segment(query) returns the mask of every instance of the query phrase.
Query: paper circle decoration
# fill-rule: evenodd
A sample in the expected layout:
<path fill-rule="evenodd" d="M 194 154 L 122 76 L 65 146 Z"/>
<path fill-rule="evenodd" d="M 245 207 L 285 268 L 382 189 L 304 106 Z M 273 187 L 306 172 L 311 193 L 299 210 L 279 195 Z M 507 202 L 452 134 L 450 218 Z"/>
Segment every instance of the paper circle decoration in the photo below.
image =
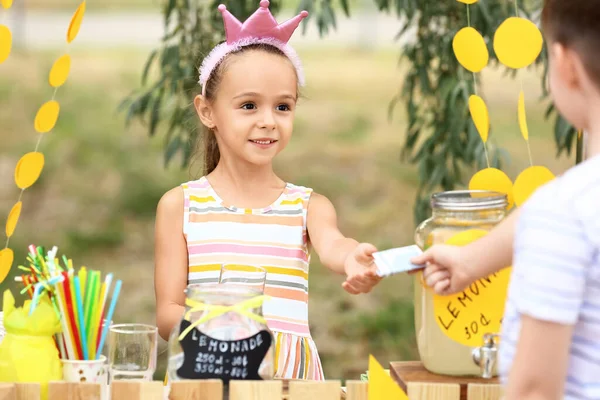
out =
<path fill-rule="evenodd" d="M 7 59 L 11 52 L 12 46 L 12 34 L 9 28 L 4 25 L 0 25 L 0 64 L 4 62 Z"/>
<path fill-rule="evenodd" d="M 7 219 L 5 231 L 6 231 L 6 236 L 10 238 L 13 234 L 19 219 L 22 207 L 22 202 L 20 201 L 15 204 L 11 210 Z"/>
<path fill-rule="evenodd" d="M 1 5 L 6 9 L 10 8 L 12 6 L 13 2 L 13 0 L 0 0 Z"/>
<path fill-rule="evenodd" d="M 518 207 L 525 203 L 528 198 L 540 187 L 549 182 L 555 178 L 554 174 L 547 168 L 542 166 L 531 166 L 521 172 L 514 182 L 513 190 L 515 203 Z"/>
<path fill-rule="evenodd" d="M 488 65 L 489 57 L 489 53 L 484 40 L 480 33 L 471 27 L 466 27 L 458 31 L 453 40 L 453 49 L 459 63 L 466 69 L 475 73 L 479 72 Z"/>
<path fill-rule="evenodd" d="M 3 282 L 10 270 L 14 259 L 14 254 L 11 248 L 6 248 L 1 250 L 0 251 L 0 282 Z"/>
<path fill-rule="evenodd" d="M 485 168 L 474 174 L 469 183 L 469 190 L 482 190 L 493 191 L 507 195 L 508 209 L 512 208 L 514 203 L 513 190 L 513 184 L 509 177 L 501 170 L 494 168 Z"/>
<path fill-rule="evenodd" d="M 53 129 L 57 121 L 59 115 L 60 107 L 58 101 L 52 100 L 43 104 L 39 109 L 36 115 L 34 123 L 35 130 L 40 133 L 47 133 Z"/>
<path fill-rule="evenodd" d="M 469 5 L 469 4 L 473 4 L 477 2 L 479 0 L 456 0 L 459 2 Z"/>
<path fill-rule="evenodd" d="M 443 333 L 451 339 L 466 346 L 473 347 L 481 346 L 485 333 L 498 333 L 501 329 L 501 325 L 510 277 L 511 268 L 506 268 L 485 278 L 473 282 L 466 290 L 461 293 L 447 296 L 433 295 L 434 311 L 437 323 Z M 488 231 L 477 229 L 473 229 L 458 233 L 445 242 L 447 244 L 457 246 L 464 246 L 486 235 Z"/>
<path fill-rule="evenodd" d="M 534 23 L 527 19 L 516 17 L 510 17 L 503 22 L 495 32 L 493 44 L 494 50 L 500 62 L 509 68 L 518 69 L 526 67 L 532 64 L 541 53 L 543 45 L 543 38 L 541 32 Z"/>
<path fill-rule="evenodd" d="M 489 119 L 489 115 L 487 107 L 483 99 L 476 95 L 471 95 L 468 103 L 471 116 L 473 120 L 475 126 L 483 142 L 486 143 L 488 139 L 490 124 Z"/>
<path fill-rule="evenodd" d="M 524 139 L 528 142 L 529 136 L 527 121 L 526 117 L 525 102 L 524 93 L 521 89 L 519 96 L 518 103 L 518 120 L 521 133 Z"/>
<path fill-rule="evenodd" d="M 49 83 L 51 86 L 56 88 L 62 86 L 66 81 L 68 77 L 70 71 L 71 63 L 71 59 L 70 55 L 66 54 L 56 60 L 51 69 L 49 76 Z"/>
<path fill-rule="evenodd" d="M 86 3 L 84 0 L 79 6 L 73 15 L 71 20 L 69 26 L 67 33 L 67 43 L 71 43 L 77 36 L 79 32 L 81 25 L 85 12 L 86 7 Z"/>
<path fill-rule="evenodd" d="M 15 184 L 21 189 L 26 189 L 35 183 L 41 174 L 44 164 L 44 157 L 42 153 L 38 152 L 31 152 L 26 154 L 19 160 L 15 169 Z"/>

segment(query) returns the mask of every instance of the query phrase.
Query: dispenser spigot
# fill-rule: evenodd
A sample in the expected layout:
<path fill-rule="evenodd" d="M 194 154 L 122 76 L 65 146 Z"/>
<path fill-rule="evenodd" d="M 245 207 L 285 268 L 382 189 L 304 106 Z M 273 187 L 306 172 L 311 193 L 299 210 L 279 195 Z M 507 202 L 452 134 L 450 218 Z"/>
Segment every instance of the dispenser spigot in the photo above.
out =
<path fill-rule="evenodd" d="M 473 349 L 472 353 L 473 361 L 480 367 L 481 373 L 481 377 L 487 379 L 491 379 L 493 376 L 497 361 L 498 344 L 500 337 L 498 334 L 487 333 L 483 337 L 483 346 Z"/>

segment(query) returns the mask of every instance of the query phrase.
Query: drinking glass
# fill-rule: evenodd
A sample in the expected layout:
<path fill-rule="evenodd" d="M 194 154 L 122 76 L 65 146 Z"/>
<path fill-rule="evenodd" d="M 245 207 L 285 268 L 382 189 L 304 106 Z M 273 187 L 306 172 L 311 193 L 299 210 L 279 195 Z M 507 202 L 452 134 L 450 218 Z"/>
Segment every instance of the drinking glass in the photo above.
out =
<path fill-rule="evenodd" d="M 110 380 L 133 380 L 152 381 L 156 366 L 157 361 L 158 329 L 154 326 L 143 324 L 118 324 L 110 326 L 109 335 L 109 370 Z"/>
<path fill-rule="evenodd" d="M 262 294 L 264 290 L 267 272 L 265 268 L 256 266 L 236 265 L 228 265 L 222 264 L 219 280 L 219 284 L 236 285 L 243 286 Z"/>

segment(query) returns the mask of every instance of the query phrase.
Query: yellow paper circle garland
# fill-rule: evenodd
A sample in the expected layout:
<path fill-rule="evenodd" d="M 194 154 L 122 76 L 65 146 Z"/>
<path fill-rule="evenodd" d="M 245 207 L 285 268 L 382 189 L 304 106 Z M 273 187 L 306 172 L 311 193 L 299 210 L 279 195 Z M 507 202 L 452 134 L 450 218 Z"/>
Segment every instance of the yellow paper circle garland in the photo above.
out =
<path fill-rule="evenodd" d="M 5 248 L 0 251 L 0 283 L 4 282 L 10 271 L 14 258 L 14 252 L 9 247 L 10 239 L 14 233 L 20 217 L 22 208 L 21 198 L 24 190 L 30 187 L 40 178 L 45 162 L 44 154 L 38 151 L 43 135 L 53 130 L 59 118 L 60 105 L 55 99 L 56 93 L 55 89 L 52 99 L 41 105 L 36 114 L 33 125 L 35 130 L 39 135 L 35 150 L 22 156 L 15 167 L 14 178 L 16 186 L 21 190 L 18 200 L 12 208 L 7 219 L 5 229 L 7 238 Z M 68 54 L 64 54 L 55 61 L 50 71 L 48 80 L 51 87 L 56 89 L 66 83 L 71 67 L 71 58 Z M 66 40 L 69 45 L 78 35 L 84 17 L 86 4 L 84 0 L 73 14 L 67 30 Z M 9 54 L 12 40 L 10 30 L 6 27 L 0 24 L 0 63 L 4 61 Z M 0 0 L 3 7 L 8 9 L 12 4 L 12 0 Z"/>
<path fill-rule="evenodd" d="M 12 34 L 9 28 L 4 25 L 0 25 L 0 64 L 4 62 L 9 56 L 11 52 L 12 46 Z"/>
<path fill-rule="evenodd" d="M 20 201 L 15 204 L 11 210 L 7 219 L 6 229 L 5 229 L 7 237 L 11 237 L 14 232 L 15 229 L 19 219 L 22 207 L 22 202 Z"/>
<path fill-rule="evenodd" d="M 434 307 L 439 327 L 449 338 L 461 344 L 473 347 L 481 345 L 484 334 L 498 332 L 500 328 L 500 323 L 510 275 L 510 267 L 475 284 L 466 291 L 458 295 L 450 296 L 442 296 L 434 295 Z M 473 175 L 468 184 L 469 190 L 484 190 L 502 193 L 507 195 L 509 209 L 516 205 L 521 206 L 537 188 L 553 179 L 554 175 L 547 168 L 533 165 L 529 140 L 529 129 L 527 123 L 524 91 L 520 91 L 517 104 L 517 119 L 519 130 L 527 145 L 531 165 L 520 173 L 514 183 L 503 171 L 490 167 L 487 149 L 490 127 L 490 121 L 488 108 L 483 98 L 477 94 L 477 89 L 475 85 L 475 93 L 469 97 L 468 106 L 473 123 L 482 140 L 488 166 Z M 516 15 L 506 19 L 495 32 L 493 40 L 493 47 L 499 61 L 508 68 L 519 69 L 533 64 L 542 51 L 543 39 L 540 31 L 532 22 Z M 458 62 L 464 68 L 474 74 L 482 71 L 488 64 L 488 51 L 483 38 L 470 24 L 469 9 L 477 0 L 456 0 L 466 5 L 468 26 L 458 31 L 453 40 L 453 49 Z M 457 235 L 449 240 L 447 244 L 464 245 L 486 234 L 485 231 L 470 230 Z M 518 5 L 515 0 L 515 10 L 518 10 Z"/>
<path fill-rule="evenodd" d="M 489 60 L 489 55 L 487 47 L 483 38 L 480 33 L 471 27 L 465 27 L 458 31 L 453 40 L 453 49 L 459 63 L 466 69 L 473 73 L 477 73 L 484 69 L 487 65 Z"/>
<path fill-rule="evenodd" d="M 534 23 L 526 19 L 517 17 L 510 17 L 503 22 L 498 28 L 495 33 L 493 42 L 494 50 L 500 62 L 509 68 L 518 69 L 524 68 L 532 64 L 541 53 L 543 45 L 543 38 L 541 32 Z"/>

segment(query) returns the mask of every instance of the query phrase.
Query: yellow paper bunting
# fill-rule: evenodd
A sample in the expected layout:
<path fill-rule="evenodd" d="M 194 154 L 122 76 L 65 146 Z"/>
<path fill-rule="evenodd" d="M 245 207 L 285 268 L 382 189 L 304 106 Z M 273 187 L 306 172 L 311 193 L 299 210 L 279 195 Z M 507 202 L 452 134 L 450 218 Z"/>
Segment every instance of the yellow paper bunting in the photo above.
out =
<path fill-rule="evenodd" d="M 372 355 L 369 356 L 368 387 L 368 400 L 409 400 L 408 397 Z"/>
<path fill-rule="evenodd" d="M 36 182 L 40 175 L 44 165 L 44 157 L 42 153 L 38 152 L 31 152 L 24 155 L 17 164 L 15 171 L 15 181 L 17 186 L 21 189 L 26 189 Z"/>
<path fill-rule="evenodd" d="M 474 124 L 478 131 L 483 142 L 486 143 L 488 139 L 489 131 L 489 116 L 487 107 L 483 99 L 476 95 L 471 95 L 469 99 L 469 108 Z"/>
<path fill-rule="evenodd" d="M 4 62 L 7 59 L 11 52 L 12 44 L 12 34 L 9 28 L 4 25 L 0 25 L 0 64 Z"/>
<path fill-rule="evenodd" d="M 59 87 L 63 85 L 66 81 L 68 77 L 70 71 L 71 63 L 71 58 L 67 53 L 56 60 L 51 69 L 49 76 L 49 82 L 52 87 Z"/>
<path fill-rule="evenodd" d="M 510 17 L 503 22 L 495 32 L 493 44 L 496 54 L 500 62 L 506 66 L 514 69 L 518 69 L 526 67 L 533 63 L 542 51 L 543 43 L 543 38 L 541 32 L 534 23 L 524 18 Z"/>
<path fill-rule="evenodd" d="M 71 43 L 77 36 L 79 32 L 81 25 L 85 12 L 86 7 L 86 3 L 84 0 L 79 6 L 73 15 L 67 32 L 67 43 Z"/>
<path fill-rule="evenodd" d="M 2 283 L 6 278 L 11 268 L 14 258 L 14 254 L 11 248 L 6 248 L 0 251 L 0 283 Z"/>
<path fill-rule="evenodd" d="M 15 204 L 11 210 L 7 219 L 6 228 L 6 236 L 10 238 L 13 234 L 19 219 L 22 207 L 22 202 L 20 201 Z"/>
<path fill-rule="evenodd" d="M 0 1 L 2 5 L 5 9 L 9 9 L 12 6 L 13 0 L 0 0 Z"/>
<path fill-rule="evenodd" d="M 521 132 L 525 140 L 528 141 L 529 137 L 528 127 L 526 118 L 525 101 L 524 97 L 524 93 L 521 89 L 519 96 L 518 103 L 518 120 Z"/>
<path fill-rule="evenodd" d="M 506 297 L 510 276 L 511 268 L 506 268 L 485 278 L 474 281 L 463 293 L 447 296 L 433 295 L 435 319 L 443 333 L 453 340 L 466 346 L 473 347 L 482 346 L 483 336 L 487 333 L 496 333 L 500 332 Z M 488 231 L 477 229 L 472 229 L 456 234 L 445 243 L 456 246 L 463 246 L 476 240 L 486 235 Z"/>
<path fill-rule="evenodd" d="M 53 129 L 57 121 L 59 115 L 60 107 L 58 102 L 54 100 L 51 100 L 42 105 L 38 111 L 35 118 L 34 124 L 35 130 L 39 133 L 47 133 Z"/>
<path fill-rule="evenodd" d="M 547 168 L 542 166 L 531 166 L 521 172 L 515 181 L 513 189 L 515 205 L 520 206 L 525 203 L 528 198 L 540 187 L 549 182 L 555 178 L 554 174 Z"/>
<path fill-rule="evenodd" d="M 453 49 L 456 57 L 460 64 L 466 69 L 475 73 L 480 72 L 488 64 L 489 58 L 489 54 L 484 40 L 480 33 L 471 27 L 466 27 L 458 31 L 453 40 Z"/>
<path fill-rule="evenodd" d="M 477 2 L 479 0 L 456 0 L 459 2 L 466 4 L 473 4 Z"/>
<path fill-rule="evenodd" d="M 513 192 L 513 184 L 509 177 L 501 170 L 494 168 L 487 168 L 477 172 L 471 179 L 469 183 L 469 190 L 485 190 L 499 192 L 507 195 L 508 204 L 508 208 L 511 209 L 514 203 Z"/>

